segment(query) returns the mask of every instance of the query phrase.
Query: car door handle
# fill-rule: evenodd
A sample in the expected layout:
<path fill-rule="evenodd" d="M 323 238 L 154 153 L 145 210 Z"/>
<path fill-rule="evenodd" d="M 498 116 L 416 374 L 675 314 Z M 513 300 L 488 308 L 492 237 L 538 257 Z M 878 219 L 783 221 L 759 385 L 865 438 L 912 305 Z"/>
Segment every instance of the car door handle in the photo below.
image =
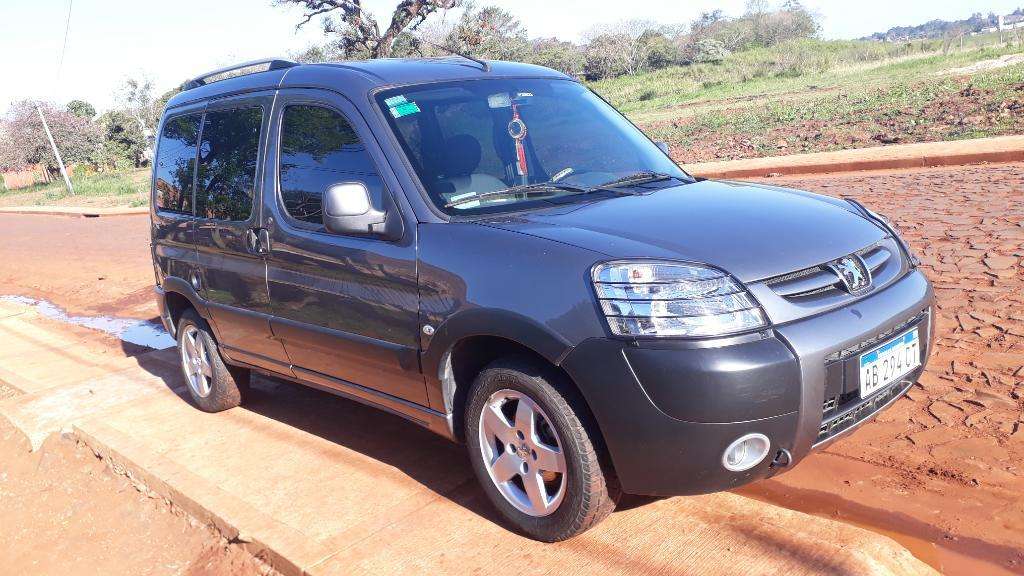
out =
<path fill-rule="evenodd" d="M 250 253 L 258 255 L 267 255 L 270 250 L 270 238 L 269 231 L 260 227 L 259 229 L 250 229 L 246 231 L 246 238 L 247 248 Z"/>
<path fill-rule="evenodd" d="M 270 235 L 268 230 L 263 228 L 257 229 L 257 235 L 259 246 L 259 253 L 262 255 L 266 255 L 270 253 L 271 243 Z"/>

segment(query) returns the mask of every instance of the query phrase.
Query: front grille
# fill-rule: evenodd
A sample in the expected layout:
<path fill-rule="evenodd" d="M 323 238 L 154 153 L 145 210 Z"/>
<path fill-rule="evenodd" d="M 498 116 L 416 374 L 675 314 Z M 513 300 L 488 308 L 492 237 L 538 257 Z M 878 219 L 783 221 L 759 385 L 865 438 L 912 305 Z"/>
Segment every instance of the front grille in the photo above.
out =
<path fill-rule="evenodd" d="M 905 393 L 912 386 L 912 382 L 904 380 L 893 384 L 887 388 L 862 401 L 851 404 L 831 418 L 824 420 L 820 427 L 819 434 L 813 445 L 816 446 L 857 425 L 876 414 Z"/>
<path fill-rule="evenodd" d="M 826 298 L 850 296 L 846 291 L 842 282 L 826 263 L 769 279 L 764 283 L 777 294 L 793 303 L 811 303 Z M 901 267 L 898 249 L 889 238 L 881 242 L 858 251 L 854 253 L 863 260 L 872 277 L 872 285 L 876 288 L 895 279 Z"/>

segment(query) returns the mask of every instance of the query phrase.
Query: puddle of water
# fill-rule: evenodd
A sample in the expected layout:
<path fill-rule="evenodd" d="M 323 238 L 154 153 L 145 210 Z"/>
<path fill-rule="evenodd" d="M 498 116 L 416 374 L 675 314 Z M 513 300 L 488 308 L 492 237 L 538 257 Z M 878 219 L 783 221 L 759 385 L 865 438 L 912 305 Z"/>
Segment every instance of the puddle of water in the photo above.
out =
<path fill-rule="evenodd" d="M 736 489 L 733 493 L 778 506 L 851 525 L 889 537 L 897 542 L 920 560 L 943 574 L 981 574 L 990 575 L 1011 573 L 992 559 L 980 556 L 972 556 L 953 549 L 939 541 L 934 541 L 923 534 L 914 534 L 913 527 L 903 526 L 897 518 L 887 517 L 881 511 L 877 517 L 838 507 L 836 499 L 824 499 L 797 489 L 790 494 L 771 489 L 761 482 Z"/>
<path fill-rule="evenodd" d="M 18 295 L 5 295 L 0 297 L 0 301 L 17 303 L 32 307 L 41 315 L 47 318 L 104 332 L 129 343 L 159 350 L 175 346 L 175 341 L 163 328 L 161 324 L 143 320 L 121 318 L 105 316 L 76 316 L 70 315 L 60 307 L 46 300 L 40 300 Z"/>

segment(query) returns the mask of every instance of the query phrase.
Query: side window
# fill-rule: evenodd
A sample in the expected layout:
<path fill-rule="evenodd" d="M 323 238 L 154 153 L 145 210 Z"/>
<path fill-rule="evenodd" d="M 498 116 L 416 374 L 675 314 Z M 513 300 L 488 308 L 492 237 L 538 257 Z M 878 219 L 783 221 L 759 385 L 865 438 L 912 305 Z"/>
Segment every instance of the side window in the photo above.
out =
<path fill-rule="evenodd" d="M 195 166 L 197 142 L 201 115 L 190 115 L 172 118 L 165 121 L 159 140 L 156 167 L 155 203 L 159 210 L 191 215 L 192 208 L 193 175 Z"/>
<path fill-rule="evenodd" d="M 372 191 L 375 187 L 369 181 L 380 182 L 373 162 L 351 125 L 341 114 L 327 108 L 311 105 L 295 105 L 284 108 L 281 127 L 279 186 L 284 208 L 291 217 L 301 221 L 322 225 L 322 196 L 328 186 L 345 181 L 364 181 Z"/>
<path fill-rule="evenodd" d="M 206 112 L 199 147 L 199 160 L 196 201 L 196 213 L 198 217 L 229 221 L 243 221 L 248 219 L 252 211 L 263 109 L 259 107 Z"/>

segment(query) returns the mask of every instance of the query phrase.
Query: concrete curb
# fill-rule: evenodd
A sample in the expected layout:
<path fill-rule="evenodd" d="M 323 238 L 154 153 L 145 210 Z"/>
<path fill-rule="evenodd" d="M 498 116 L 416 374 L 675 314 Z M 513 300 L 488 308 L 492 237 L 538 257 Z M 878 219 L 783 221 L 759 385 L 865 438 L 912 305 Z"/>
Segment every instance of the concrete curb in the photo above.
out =
<path fill-rule="evenodd" d="M 72 429 L 75 437 L 86 445 L 96 456 L 105 460 L 114 472 L 129 477 L 144 493 L 149 492 L 177 506 L 201 522 L 211 527 L 229 541 L 239 544 L 249 553 L 267 563 L 285 576 L 304 576 L 308 568 L 325 560 L 336 552 L 313 543 L 299 531 L 278 521 L 228 493 L 215 484 L 190 472 L 174 462 L 137 444 L 134 440 L 96 420 L 73 424 Z M 258 535 L 269 538 L 264 542 Z"/>
<path fill-rule="evenodd" d="M 33 206 L 29 207 L 8 207 L 0 208 L 0 214 L 27 214 L 76 217 L 100 217 L 148 214 L 150 210 L 148 206 L 136 207 L 122 207 L 104 208 L 45 206 Z"/>
<path fill-rule="evenodd" d="M 871 170 L 919 168 L 970 164 L 1024 161 L 1024 136 L 1005 136 L 990 138 L 945 142 L 931 142 L 772 157 L 689 164 L 682 167 L 692 174 L 709 178 L 742 178 L 818 174 Z"/>

